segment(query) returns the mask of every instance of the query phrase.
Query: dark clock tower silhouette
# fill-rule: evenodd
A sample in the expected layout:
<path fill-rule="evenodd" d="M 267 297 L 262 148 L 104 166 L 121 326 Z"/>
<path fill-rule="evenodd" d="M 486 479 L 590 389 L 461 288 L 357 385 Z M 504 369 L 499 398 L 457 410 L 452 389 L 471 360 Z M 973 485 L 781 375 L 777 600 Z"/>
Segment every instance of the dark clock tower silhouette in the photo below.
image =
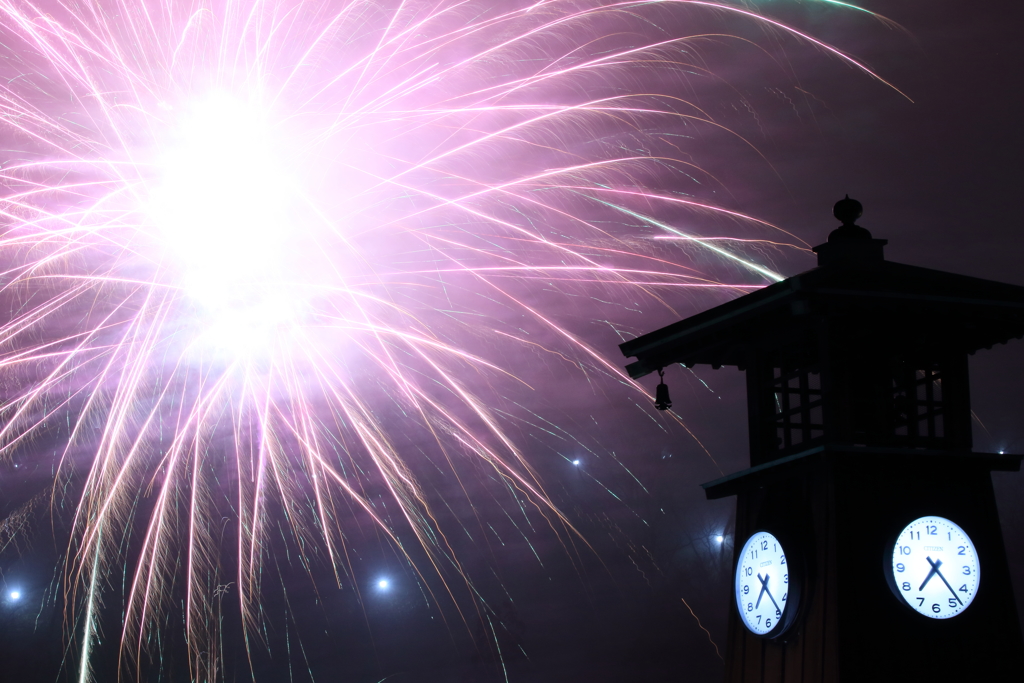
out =
<path fill-rule="evenodd" d="M 1024 648 L 991 480 L 991 471 L 1019 471 L 1022 456 L 972 452 L 968 354 L 1024 336 L 1024 288 L 884 260 L 883 241 L 856 224 L 861 204 L 848 198 L 837 203 L 833 213 L 842 223 L 816 251 L 818 267 L 621 345 L 624 355 L 638 359 L 627 368 L 633 379 L 676 365 L 738 366 L 747 377 L 750 468 L 703 485 L 708 499 L 737 496 L 736 548 L 755 533 L 768 532 L 786 548 L 787 580 L 792 579 L 785 623 L 763 636 L 745 627 L 732 600 L 726 662 L 727 682 L 980 681 L 1024 680 Z M 973 601 L 950 618 L 931 618 L 926 605 L 918 612 L 900 587 L 919 588 L 895 579 L 897 553 L 909 523 L 931 516 L 954 522 L 973 543 L 978 565 Z M 963 603 L 956 578 L 961 562 L 933 560 L 943 548 L 937 541 L 921 550 L 933 568 L 924 580 L 941 579 L 949 589 L 942 602 Z M 659 386 L 659 409 L 668 404 L 668 389 Z"/>

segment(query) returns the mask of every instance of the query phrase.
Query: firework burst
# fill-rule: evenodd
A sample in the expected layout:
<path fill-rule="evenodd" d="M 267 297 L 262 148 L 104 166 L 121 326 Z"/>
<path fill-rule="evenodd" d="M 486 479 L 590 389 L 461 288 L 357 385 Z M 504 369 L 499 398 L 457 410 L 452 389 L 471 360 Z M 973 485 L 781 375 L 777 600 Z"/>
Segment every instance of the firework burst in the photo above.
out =
<path fill-rule="evenodd" d="M 357 581 L 341 517 L 355 515 L 370 522 L 408 557 L 408 534 L 428 564 L 418 570 L 456 578 L 473 593 L 423 487 L 424 468 L 459 479 L 482 466 L 524 516 L 539 516 L 564 538 L 574 537 L 572 525 L 549 501 L 522 449 L 520 426 L 543 421 L 516 398 L 532 391 L 520 361 L 570 368 L 580 380 L 639 391 L 585 335 L 594 310 L 613 327 L 615 310 L 666 305 L 663 296 L 684 289 L 733 293 L 777 277 L 755 254 L 794 242 L 770 226 L 698 199 L 695 187 L 713 180 L 690 159 L 691 137 L 722 129 L 688 94 L 695 80 L 712 79 L 699 46 L 726 38 L 685 32 L 688 19 L 736 21 L 809 43 L 862 69 L 854 59 L 743 6 L 701 1 L 532 3 L 218 0 L 210 2 L 0 2 L 2 162 L 2 340 L 3 396 L 2 456 L 10 463 L 32 460 L 53 472 L 52 507 L 73 509 L 65 588 L 79 681 L 89 681 L 104 599 L 123 604 L 124 622 L 102 626 L 120 642 L 123 672 L 135 677 L 141 652 L 157 647 L 161 615 L 180 597 L 194 681 L 221 677 L 217 629 L 229 585 L 248 633 L 259 633 L 261 581 L 273 531 L 286 528 L 306 564 L 313 554 L 330 566 L 339 584 Z M 757 237 L 732 242 L 684 231 L 678 218 L 716 213 Z M 682 258 L 695 250 L 734 267 L 735 280 L 725 283 Z M 8 517 L 22 526 L 44 502 L 36 495 Z"/>

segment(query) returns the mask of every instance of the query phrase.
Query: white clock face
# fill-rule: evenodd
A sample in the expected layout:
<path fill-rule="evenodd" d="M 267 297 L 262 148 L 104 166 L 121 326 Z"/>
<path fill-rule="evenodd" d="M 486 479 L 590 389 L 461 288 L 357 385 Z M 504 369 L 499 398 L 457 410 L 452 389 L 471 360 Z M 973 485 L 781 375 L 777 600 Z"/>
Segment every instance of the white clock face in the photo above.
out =
<path fill-rule="evenodd" d="M 892 575 L 896 592 L 916 611 L 930 618 L 945 619 L 958 615 L 970 605 L 976 594 L 980 579 L 980 568 L 974 544 L 964 531 L 952 521 L 941 517 L 929 516 L 914 520 L 901 532 L 893 549 Z"/>
<path fill-rule="evenodd" d="M 768 532 L 762 531 L 752 535 L 743 546 L 737 567 L 735 581 L 735 595 L 737 607 L 746 627 L 756 634 L 765 635 L 777 628 L 784 616 L 790 593 L 789 568 L 783 548 L 774 535 Z"/>

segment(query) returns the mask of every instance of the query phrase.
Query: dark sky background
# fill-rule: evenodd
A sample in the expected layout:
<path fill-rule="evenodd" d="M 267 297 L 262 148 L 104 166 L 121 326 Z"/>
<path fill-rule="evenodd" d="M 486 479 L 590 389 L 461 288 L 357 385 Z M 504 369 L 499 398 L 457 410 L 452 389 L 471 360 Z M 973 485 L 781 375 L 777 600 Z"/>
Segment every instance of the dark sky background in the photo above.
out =
<path fill-rule="evenodd" d="M 551 496 L 592 546 L 566 534 L 540 533 L 535 547 L 495 520 L 492 529 L 501 542 L 456 544 L 492 611 L 460 617 L 452 607 L 432 608 L 414 572 L 381 544 L 377 553 L 366 550 L 361 602 L 311 588 L 301 567 L 280 563 L 290 591 L 268 598 L 267 613 L 286 615 L 264 635 L 272 654 L 254 645 L 256 670 L 275 681 L 322 681 L 366 682 L 603 681 L 720 680 L 731 576 L 733 500 L 705 502 L 699 484 L 747 466 L 743 377 L 734 369 L 671 369 L 667 375 L 677 410 L 707 453 L 683 430 L 655 420 L 642 421 L 569 386 L 551 386 L 562 401 L 586 403 L 602 446 L 617 459 L 576 452 L 538 468 Z M 728 60 L 714 62 L 734 90 L 710 111 L 741 126 L 771 165 L 727 153 L 709 162 L 728 191 L 724 204 L 782 226 L 810 244 L 820 244 L 834 226 L 831 205 L 846 193 L 865 204 L 862 225 L 889 242 L 885 255 L 891 260 L 1024 285 L 1022 91 L 1024 6 L 1017 2 L 902 1 L 864 3 L 905 27 L 907 34 L 853 13 L 840 21 L 814 3 L 765 3 L 770 11 L 859 58 L 909 96 L 913 102 L 829 57 L 806 50 L 780 51 L 808 99 L 793 106 L 793 115 L 775 114 L 756 75 L 730 73 Z M 52 585 L 54 554 L 37 541 L 16 559 L 4 559 L 2 583 L 24 586 L 26 600 L 0 602 L 0 681 L 57 681 L 64 655 L 61 611 L 39 606 Z M 976 451 L 1024 452 L 1024 341 L 979 353 L 971 362 Z M 1024 475 L 999 473 L 994 476 L 1020 613 L 1024 615 Z M 814 266 L 811 255 L 778 261 L 787 276 Z M 164 662 L 165 680 L 185 681 L 184 662 Z M 646 332 L 673 321 L 665 312 L 646 317 Z M 754 103 L 754 123 L 735 107 L 741 97 Z M 243 664 L 244 649 L 228 642 L 224 652 Z M 245 665 L 232 666 L 230 680 L 245 680 Z M 392 582 L 388 591 L 374 589 L 378 576 Z M 499 624 L 491 638 L 480 621 Z M 612 339 L 607 354 L 619 357 Z M 227 626 L 236 620 L 225 607 Z"/>

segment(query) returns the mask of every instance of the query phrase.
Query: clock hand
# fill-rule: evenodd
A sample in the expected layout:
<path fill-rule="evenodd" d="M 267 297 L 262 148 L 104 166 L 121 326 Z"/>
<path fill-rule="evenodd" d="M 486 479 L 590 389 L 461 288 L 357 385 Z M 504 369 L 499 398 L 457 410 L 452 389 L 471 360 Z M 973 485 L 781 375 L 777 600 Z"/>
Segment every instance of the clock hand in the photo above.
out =
<path fill-rule="evenodd" d="M 781 615 L 782 611 L 779 607 L 777 603 L 765 584 L 765 591 L 771 600 L 773 604 L 776 608 L 778 614 Z"/>
<path fill-rule="evenodd" d="M 935 572 L 947 587 L 962 607 L 963 606 L 963 602 L 952 588 L 948 582 L 938 569 L 938 564 L 942 564 L 940 560 L 934 567 Z"/>
<path fill-rule="evenodd" d="M 930 580 L 938 571 L 938 567 L 942 564 L 942 561 L 940 560 L 933 562 L 930 557 L 925 557 L 931 566 L 931 570 L 929 572 L 921 585 L 918 590 L 919 592 L 923 590 L 925 586 Z"/>
<path fill-rule="evenodd" d="M 758 574 L 758 578 L 762 585 L 762 588 L 760 592 L 756 603 L 755 604 L 755 609 L 757 609 L 764 594 L 767 590 L 768 575 L 766 574 L 763 580 L 759 572 Z"/>
<path fill-rule="evenodd" d="M 766 574 L 763 579 L 759 573 L 758 578 L 762 584 L 762 590 L 754 609 L 756 609 L 759 604 L 763 594 L 767 594 L 779 614 L 782 612 L 768 588 L 769 575 Z"/>

